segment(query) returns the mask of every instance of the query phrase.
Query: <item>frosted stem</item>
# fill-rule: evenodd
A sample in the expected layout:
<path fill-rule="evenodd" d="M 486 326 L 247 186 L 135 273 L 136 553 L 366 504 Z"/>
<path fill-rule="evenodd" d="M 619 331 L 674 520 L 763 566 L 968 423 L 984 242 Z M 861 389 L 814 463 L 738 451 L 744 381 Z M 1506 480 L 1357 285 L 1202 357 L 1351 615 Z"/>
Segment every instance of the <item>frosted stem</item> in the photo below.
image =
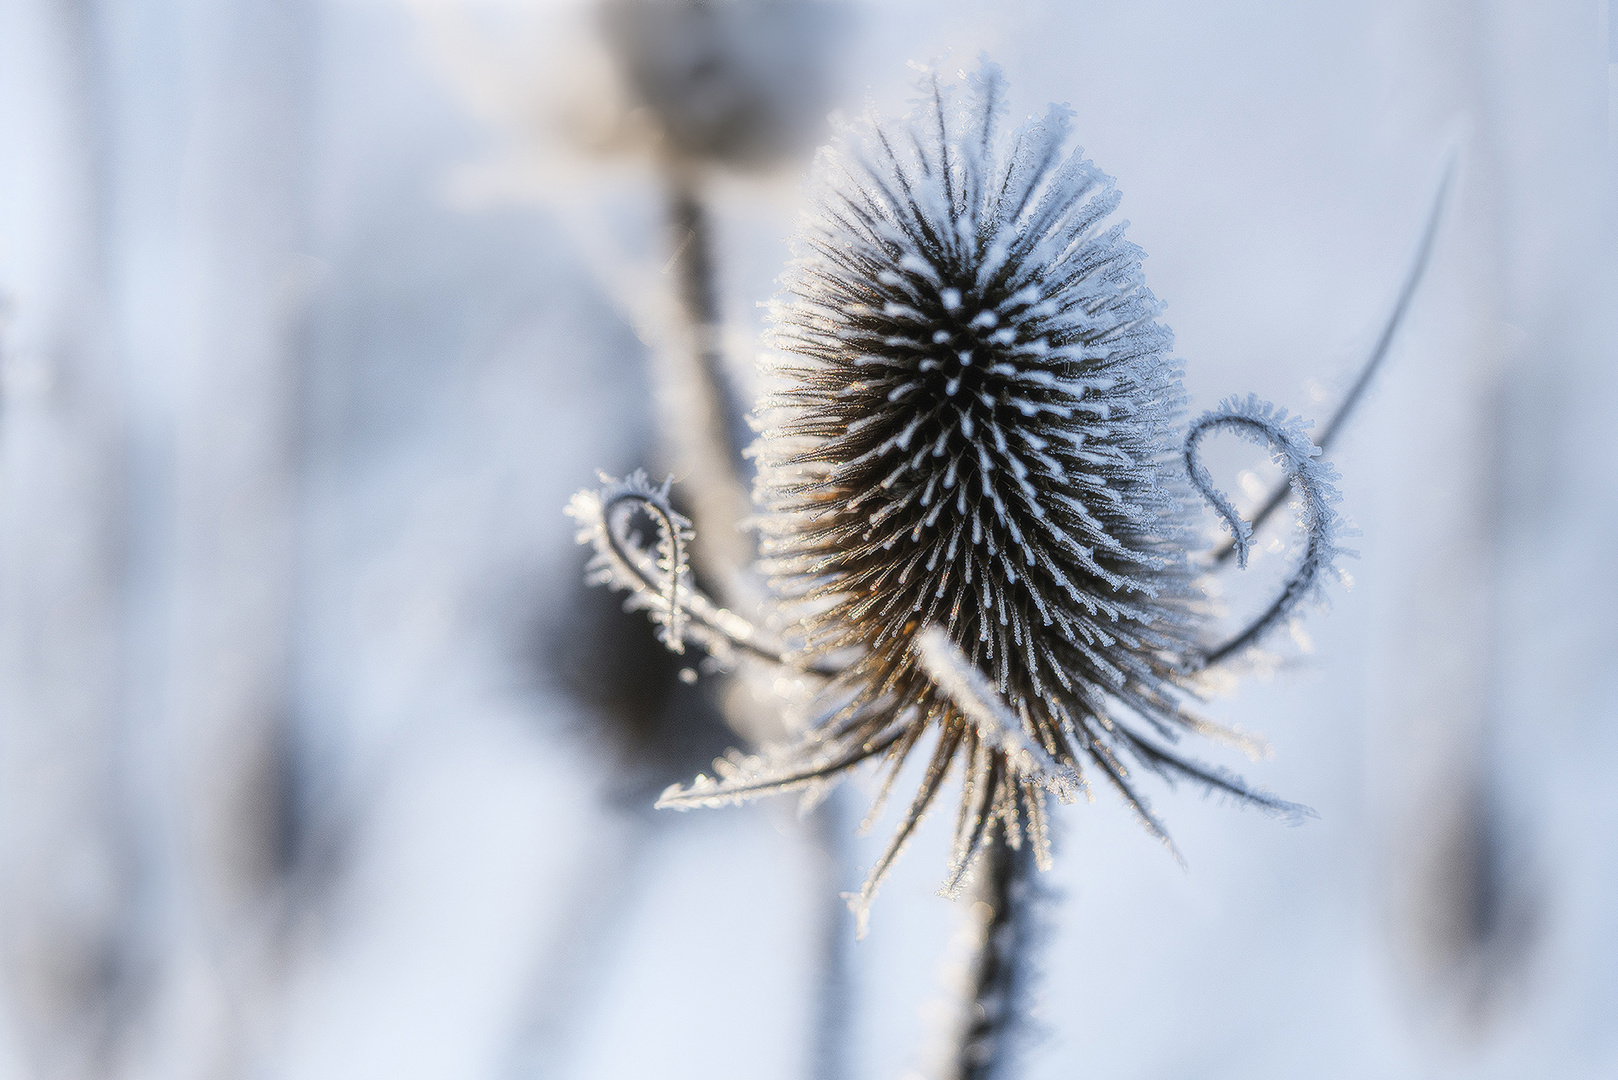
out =
<path fill-rule="evenodd" d="M 658 401 L 664 440 L 672 456 L 671 465 L 684 479 L 693 517 L 706 540 L 696 556 L 701 577 L 722 604 L 753 614 L 768 601 L 767 591 L 752 570 L 757 554 L 753 537 L 738 526 L 752 511 L 750 492 L 753 466 L 743 453 L 753 436 L 747 422 L 749 403 L 725 359 L 711 217 L 703 203 L 701 168 L 689 162 L 672 161 L 665 164 L 666 211 L 672 251 L 665 269 L 671 284 L 670 324 L 656 355 L 659 366 Z"/>
<path fill-rule="evenodd" d="M 621 490 L 604 497 L 601 508 L 606 543 L 622 568 L 639 581 L 641 589 L 660 598 L 668 619 L 669 636 L 666 642 L 673 651 L 683 651 L 683 629 L 688 613 L 681 599 L 681 578 L 685 575 L 687 562 L 684 546 L 686 535 L 665 502 L 667 487 L 665 483 L 663 498 L 654 498 L 637 490 Z M 659 556 L 655 558 L 635 547 L 628 534 L 629 513 L 616 513 L 625 506 L 642 511 L 655 521 L 659 530 Z"/>
<path fill-rule="evenodd" d="M 732 475 L 725 479 L 742 486 L 752 467 L 742 453 L 753 437 L 746 421 L 748 409 L 726 365 L 720 343 L 721 317 L 712 256 L 711 225 L 694 181 L 683 170 L 673 169 L 671 174 L 668 213 L 677 247 L 669 266 L 677 276 L 677 289 L 680 306 L 689 323 L 715 423 Z"/>
<path fill-rule="evenodd" d="M 1012 1074 L 1013 1043 L 1017 1025 L 1025 1019 L 1032 947 L 1034 943 L 1034 881 L 1035 853 L 1030 842 L 1011 849 L 1001 827 L 985 853 L 974 913 L 982 919 L 982 934 L 977 952 L 970 961 L 967 991 L 963 998 L 965 1013 L 953 1055 L 953 1080 L 1007 1080 Z"/>
<path fill-rule="evenodd" d="M 703 567 L 722 597 L 753 610 L 757 587 L 749 572 L 757 550 L 737 526 L 749 507 L 748 490 L 753 469 L 743 452 L 753 437 L 747 422 L 748 407 L 726 364 L 721 344 L 721 315 L 712 252 L 712 229 L 692 169 L 675 167 L 669 170 L 669 218 L 677 248 L 670 262 L 699 378 L 689 391 L 696 396 L 697 417 L 688 417 L 688 430 L 670 435 L 691 444 L 685 453 L 700 467 L 692 470 L 696 510 L 708 536 L 720 529 L 729 530 L 710 564 Z M 849 972 L 850 916 L 833 886 L 822 925 L 818 963 L 817 1014 L 812 1047 L 812 1076 L 817 1080 L 841 1080 L 849 1074 L 852 1011 Z M 827 879 L 839 884 L 848 863 L 840 803 L 834 798 L 821 806 L 808 826 Z M 781 645 L 764 641 L 750 624 L 743 636 L 727 634 L 729 643 L 775 663 L 793 667 Z M 823 667 L 811 669 L 829 677 L 837 670 Z"/>

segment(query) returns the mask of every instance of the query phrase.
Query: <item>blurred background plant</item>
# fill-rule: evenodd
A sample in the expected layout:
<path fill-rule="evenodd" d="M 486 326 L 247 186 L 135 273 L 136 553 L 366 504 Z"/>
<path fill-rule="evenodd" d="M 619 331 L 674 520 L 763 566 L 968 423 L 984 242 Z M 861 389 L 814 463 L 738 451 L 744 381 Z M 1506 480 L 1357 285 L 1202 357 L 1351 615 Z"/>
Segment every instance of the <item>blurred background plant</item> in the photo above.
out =
<path fill-rule="evenodd" d="M 681 314 L 675 191 L 642 91 L 618 75 L 600 7 L 553 0 L 231 0 L 207 5 L 0 0 L 0 1076 L 800 1076 L 812 1059 L 821 946 L 818 845 L 769 809 L 671 819 L 651 842 L 626 800 L 731 738 L 677 666 L 621 695 L 557 654 L 632 657 L 648 640 L 598 647 L 619 613 L 581 610 L 570 525 L 555 509 L 600 466 L 622 469 L 657 449 L 658 383 L 692 323 L 713 327 L 743 401 L 758 311 L 784 258 L 809 131 L 767 165 L 704 162 L 694 185 L 709 240 L 714 319 Z M 1398 290 L 1448 143 L 1460 160 L 1447 238 L 1387 367 L 1335 451 L 1363 538 L 1356 587 L 1265 682 L 1215 706 L 1216 718 L 1263 728 L 1280 751 L 1256 778 L 1322 814 L 1301 831 L 1179 799 L 1176 838 L 1192 867 L 1183 875 L 1105 806 L 1075 822 L 1052 883 L 1066 898 L 1049 936 L 1026 1076 L 1097 1075 L 1606 1076 L 1618 1058 L 1618 806 L 1613 797 L 1618 511 L 1603 438 L 1617 404 L 1611 6 L 1449 2 L 1198 6 L 911 3 L 854 5 L 802 115 L 903 99 L 904 60 L 991 48 L 1029 102 L 1070 100 L 1086 148 L 1121 178 L 1154 292 L 1166 298 L 1196 409 L 1235 385 L 1317 417 L 1351 381 Z M 949 1012 L 969 951 L 938 951 L 960 911 L 931 894 L 946 838 L 927 827 L 883 894 L 894 926 L 857 949 L 853 1075 L 904 1076 Z M 613 912 L 610 951 L 578 954 L 581 885 L 626 867 L 640 880 Z M 1274 479 L 1237 452 L 1210 460 L 1220 482 L 1260 502 Z M 1287 535 L 1260 536 L 1253 574 L 1285 575 Z M 578 1000 L 564 1043 L 547 1033 L 556 992 Z"/>

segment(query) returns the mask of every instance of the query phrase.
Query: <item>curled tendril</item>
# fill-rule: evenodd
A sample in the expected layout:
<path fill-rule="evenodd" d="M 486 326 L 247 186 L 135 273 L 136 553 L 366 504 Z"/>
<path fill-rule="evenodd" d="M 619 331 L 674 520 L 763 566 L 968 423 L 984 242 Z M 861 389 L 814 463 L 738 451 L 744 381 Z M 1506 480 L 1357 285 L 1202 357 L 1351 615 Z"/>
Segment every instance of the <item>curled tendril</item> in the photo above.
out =
<path fill-rule="evenodd" d="M 589 582 L 629 593 L 626 608 L 646 610 L 657 628 L 658 637 L 671 651 L 683 654 L 688 640 L 697 644 L 722 663 L 738 650 L 775 664 L 798 667 L 785 648 L 744 618 L 714 602 L 692 584 L 687 546 L 695 537 L 690 521 L 672 508 L 669 497 L 672 478 L 654 487 L 641 469 L 620 480 L 602 474 L 603 488 L 582 490 L 574 495 L 566 512 L 580 522 L 577 541 L 592 544 L 595 554 L 587 568 Z M 658 539 L 653 552 L 640 547 L 630 528 L 635 510 L 644 513 L 657 525 Z"/>
<path fill-rule="evenodd" d="M 1201 667 L 1213 665 L 1256 642 L 1320 587 L 1322 573 L 1331 568 L 1337 555 L 1350 553 L 1336 545 L 1342 527 L 1334 505 L 1339 499 L 1334 468 L 1319 457 L 1321 452 L 1306 435 L 1308 424 L 1300 417 L 1289 417 L 1286 411 L 1250 395 L 1244 399 L 1230 398 L 1191 424 L 1184 448 L 1185 464 L 1192 483 L 1229 528 L 1239 568 L 1246 568 L 1253 530 L 1214 483 L 1199 454 L 1197 445 L 1208 433 L 1225 429 L 1271 450 L 1273 460 L 1287 471 L 1288 481 L 1301 501 L 1308 546 L 1298 567 L 1266 611 L 1221 644 L 1202 651 Z"/>
<path fill-rule="evenodd" d="M 674 511 L 668 499 L 672 478 L 655 488 L 640 469 L 621 481 L 602 475 L 605 487 L 576 494 L 566 512 L 580 521 L 579 542 L 591 542 L 596 554 L 589 567 L 589 582 L 630 592 L 628 607 L 647 610 L 661 640 L 672 652 L 683 653 L 691 620 L 689 565 L 686 546 L 694 537 L 689 520 Z M 657 525 L 658 537 L 654 553 L 648 553 L 637 544 L 629 526 L 636 510 L 643 512 Z"/>

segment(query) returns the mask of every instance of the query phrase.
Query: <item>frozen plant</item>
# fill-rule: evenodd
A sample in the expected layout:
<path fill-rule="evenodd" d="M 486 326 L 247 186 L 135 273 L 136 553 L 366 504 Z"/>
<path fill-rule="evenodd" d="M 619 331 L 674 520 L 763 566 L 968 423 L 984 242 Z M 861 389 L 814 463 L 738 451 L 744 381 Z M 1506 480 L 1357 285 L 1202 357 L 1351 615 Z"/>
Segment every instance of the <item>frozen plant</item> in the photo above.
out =
<path fill-rule="evenodd" d="M 988 845 L 1031 846 L 1037 864 L 1048 865 L 1047 804 L 1088 793 L 1092 774 L 1116 789 L 1155 837 L 1169 839 L 1140 789 L 1137 769 L 1196 783 L 1283 816 L 1303 811 L 1177 749 L 1184 733 L 1240 740 L 1187 708 L 1202 670 L 1254 643 L 1315 591 L 1338 553 L 1333 474 L 1294 420 L 1253 399 L 1228 403 L 1185 429 L 1180 373 L 1123 223 L 1107 224 L 1120 199 L 1112 181 L 1068 143 L 1071 113 L 1060 105 L 1004 134 L 1001 71 L 987 63 L 956 85 L 929 73 L 912 113 L 896 126 L 868 116 L 817 161 L 818 205 L 807 218 L 773 318 L 772 393 L 757 409 L 762 568 L 774 583 L 780 639 L 705 598 L 689 581 L 687 525 L 642 475 L 578 495 L 570 508 L 595 551 L 591 573 L 652 613 L 670 649 L 698 643 L 723 665 L 745 654 L 788 668 L 814 689 L 795 744 L 717 761 L 716 775 L 665 791 L 660 807 L 716 806 L 796 789 L 811 803 L 853 766 L 874 758 L 887 771 L 874 818 L 901 766 L 932 736 L 920 788 L 852 904 L 862 923 L 876 889 L 953 770 L 964 779 L 945 894 L 956 894 Z M 1197 457 L 1201 437 L 1226 428 L 1267 444 L 1299 492 L 1309 545 L 1301 568 L 1260 620 L 1223 643 L 1211 640 L 1189 552 L 1199 489 L 1245 545 L 1248 527 L 1213 486 Z M 636 521 L 655 523 L 655 543 L 639 543 Z"/>

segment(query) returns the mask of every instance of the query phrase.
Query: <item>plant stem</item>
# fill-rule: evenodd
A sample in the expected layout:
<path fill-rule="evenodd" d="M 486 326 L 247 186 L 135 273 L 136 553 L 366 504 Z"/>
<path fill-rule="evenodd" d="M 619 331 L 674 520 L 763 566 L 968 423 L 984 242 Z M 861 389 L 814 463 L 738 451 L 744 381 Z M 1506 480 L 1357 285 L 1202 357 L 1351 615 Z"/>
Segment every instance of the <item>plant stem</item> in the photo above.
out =
<path fill-rule="evenodd" d="M 753 438 L 745 419 L 749 409 L 726 365 L 721 343 L 721 317 L 713 264 L 711 223 L 694 183 L 688 176 L 678 175 L 670 185 L 669 217 L 677 248 L 670 267 L 677 275 L 677 296 L 693 333 L 693 342 L 704 378 L 704 388 L 710 396 L 714 416 L 736 479 L 752 471 L 742 452 Z"/>
<path fill-rule="evenodd" d="M 755 615 L 764 593 L 751 574 L 755 555 L 752 539 L 738 527 L 752 512 L 750 495 L 752 467 L 742 453 L 753 437 L 747 423 L 748 404 L 725 362 L 713 251 L 712 224 L 700 194 L 700 177 L 693 165 L 673 163 L 667 166 L 667 214 L 673 250 L 667 269 L 674 277 L 674 295 L 681 325 L 663 353 L 673 369 L 662 381 L 664 429 L 673 457 L 672 465 L 691 501 L 691 515 L 704 544 L 694 555 L 698 571 L 723 605 Z"/>
<path fill-rule="evenodd" d="M 667 167 L 667 212 L 674 248 L 669 264 L 684 328 L 670 361 L 682 365 L 672 390 L 680 407 L 665 413 L 667 434 L 678 469 L 688 474 L 692 516 L 702 543 L 691 550 L 698 574 L 711 582 L 719 603 L 756 623 L 766 592 L 751 570 L 757 554 L 751 537 L 739 525 L 751 512 L 752 465 L 743 452 L 754 437 L 746 419 L 750 406 L 725 360 L 714 258 L 712 224 L 700 194 L 700 173 L 694 166 L 671 163 Z M 851 914 L 838 895 L 850 860 L 847 853 L 848 817 L 841 793 L 834 791 L 806 824 L 823 872 L 826 913 L 820 921 L 811 1074 L 816 1080 L 842 1080 L 849 1075 L 853 1010 L 849 951 L 854 937 Z M 709 619 L 734 645 L 763 658 L 791 667 L 780 646 L 755 629 L 740 637 Z M 738 732 L 751 735 L 753 727 L 742 716 L 725 717 Z M 829 676 L 836 671 L 822 667 L 815 673 Z"/>
<path fill-rule="evenodd" d="M 985 854 L 974 913 L 983 920 L 981 941 L 969 969 L 967 993 L 963 996 L 966 1008 L 953 1061 L 953 1080 L 1007 1080 L 1012 1074 L 1012 1046 L 1017 1026 L 1025 1019 L 1030 968 L 1030 954 L 1035 931 L 1034 860 L 1033 844 L 1027 840 L 1017 849 L 1009 848 L 1002 829 Z"/>

